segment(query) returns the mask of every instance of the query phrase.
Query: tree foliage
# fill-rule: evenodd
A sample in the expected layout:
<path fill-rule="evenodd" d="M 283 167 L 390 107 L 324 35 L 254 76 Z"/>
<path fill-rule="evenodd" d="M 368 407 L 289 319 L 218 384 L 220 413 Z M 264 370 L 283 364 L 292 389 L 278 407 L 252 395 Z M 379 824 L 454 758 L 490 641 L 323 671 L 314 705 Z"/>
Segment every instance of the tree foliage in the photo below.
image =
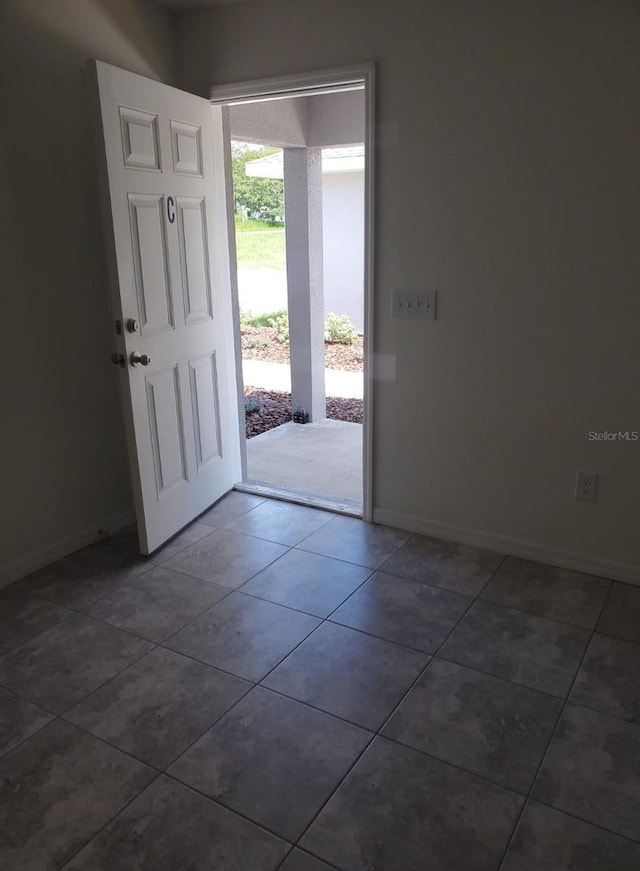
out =
<path fill-rule="evenodd" d="M 279 151 L 276 147 L 255 145 L 239 142 L 232 142 L 232 165 L 234 196 L 234 208 L 236 213 L 252 219 L 271 223 L 284 219 L 284 185 L 282 179 L 272 179 L 247 176 L 245 170 L 245 164 L 249 161 L 270 155 Z"/>

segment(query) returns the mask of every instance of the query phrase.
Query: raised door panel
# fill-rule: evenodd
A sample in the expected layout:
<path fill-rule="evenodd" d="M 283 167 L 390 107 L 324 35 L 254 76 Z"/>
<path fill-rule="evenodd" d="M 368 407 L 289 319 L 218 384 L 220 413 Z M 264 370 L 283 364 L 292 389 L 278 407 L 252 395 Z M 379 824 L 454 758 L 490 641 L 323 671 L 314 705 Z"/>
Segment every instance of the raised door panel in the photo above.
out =
<path fill-rule="evenodd" d="M 124 165 L 128 168 L 159 172 L 161 168 L 158 125 L 158 116 L 121 106 L 119 108 Z"/>
<path fill-rule="evenodd" d="M 158 499 L 188 481 L 184 432 L 182 422 L 182 406 L 180 393 L 178 365 L 146 377 L 148 412 Z"/>
<path fill-rule="evenodd" d="M 186 324 L 190 325 L 212 318 L 212 309 L 206 217 L 206 205 L 204 197 L 178 197 L 176 203 L 177 211 L 181 277 L 184 303 Z"/>
<path fill-rule="evenodd" d="M 189 366 L 197 468 L 199 469 L 213 460 L 222 456 L 220 426 L 220 417 L 216 363 L 216 357 L 214 353 L 190 361 Z"/>
<path fill-rule="evenodd" d="M 201 127 L 172 120 L 170 122 L 173 165 L 174 172 L 188 175 L 203 176 L 202 146 L 201 139 Z"/>
<path fill-rule="evenodd" d="M 174 324 L 170 287 L 170 274 L 164 218 L 164 197 L 160 195 L 128 194 L 135 283 L 141 329 L 141 333 L 150 335 L 172 329 Z"/>

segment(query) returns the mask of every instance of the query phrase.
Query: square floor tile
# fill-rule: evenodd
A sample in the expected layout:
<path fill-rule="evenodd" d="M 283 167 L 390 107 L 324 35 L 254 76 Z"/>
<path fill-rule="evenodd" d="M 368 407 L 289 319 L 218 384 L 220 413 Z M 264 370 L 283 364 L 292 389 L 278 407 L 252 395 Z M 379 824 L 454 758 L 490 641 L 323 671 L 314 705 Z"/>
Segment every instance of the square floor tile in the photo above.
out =
<path fill-rule="evenodd" d="M 346 871 L 376 868 L 392 871 L 496 871 L 523 802 L 521 797 L 453 767 L 415 751 L 377 737 L 358 762 L 302 839 L 300 845 Z"/>
<path fill-rule="evenodd" d="M 252 681 L 259 681 L 320 623 L 319 619 L 262 600 L 235 592 L 205 613 L 166 642 L 166 646 L 206 663 Z"/>
<path fill-rule="evenodd" d="M 45 725 L 52 719 L 51 715 L 42 709 L 0 688 L 0 757 L 12 749 Z"/>
<path fill-rule="evenodd" d="M 230 491 L 197 519 L 198 523 L 209 525 L 212 529 L 222 528 L 264 502 L 264 498 L 251 494 L 234 491 Z"/>
<path fill-rule="evenodd" d="M 611 589 L 602 614 L 596 627 L 598 632 L 625 640 L 640 643 L 640 587 L 622 583 L 614 582 Z"/>
<path fill-rule="evenodd" d="M 603 635 L 594 634 L 584 659 L 571 693 L 571 700 L 593 709 L 629 720 L 640 725 L 640 646 Z"/>
<path fill-rule="evenodd" d="M 238 587 L 286 552 L 286 547 L 259 539 L 233 532 L 227 529 L 220 529 L 182 551 L 165 563 L 162 567 L 167 568 L 230 588 Z"/>
<path fill-rule="evenodd" d="M 441 660 L 434 660 L 383 729 L 384 735 L 492 780 L 506 787 L 527 794 L 562 708 L 562 701 L 542 693 Z"/>
<path fill-rule="evenodd" d="M 414 535 L 389 561 L 384 568 L 386 572 L 404 577 L 417 582 L 427 583 L 457 592 L 474 596 L 479 593 L 504 559 L 505 555 L 422 535 Z"/>
<path fill-rule="evenodd" d="M 280 867 L 279 871 L 332 871 L 331 867 L 323 862 L 296 848 L 289 855 L 285 861 Z"/>
<path fill-rule="evenodd" d="M 57 623 L 68 615 L 69 611 L 24 591 L 20 585 L 12 585 L 0 593 L 0 655 L 24 643 Z"/>
<path fill-rule="evenodd" d="M 177 535 L 164 545 L 158 549 L 148 558 L 148 562 L 155 565 L 159 565 L 165 562 L 170 558 L 185 549 L 190 545 L 211 534 L 212 530 L 211 526 L 203 523 L 193 522 L 184 529 Z"/>
<path fill-rule="evenodd" d="M 164 869 L 175 871 L 275 871 L 289 848 L 288 844 L 180 784 L 161 776 L 121 813 L 65 867 L 65 871 L 157 871 Z"/>
<path fill-rule="evenodd" d="M 640 841 L 640 727 L 619 719 L 569 704 L 564 711 L 533 790 L 532 797 L 628 838 Z"/>
<path fill-rule="evenodd" d="M 276 500 L 266 500 L 262 504 L 245 514 L 228 527 L 232 530 L 285 545 L 294 546 L 333 519 L 333 514 L 313 508 Z"/>
<path fill-rule="evenodd" d="M 369 729 L 377 730 L 395 707 L 429 660 L 429 656 L 338 625 L 325 623 L 302 644 L 264 681 L 264 685 Z"/>
<path fill-rule="evenodd" d="M 443 658 L 487 672 L 560 697 L 565 697 L 569 690 L 590 636 L 587 630 L 528 614 L 498 605 L 477 601 L 466 614 L 440 651 Z"/>
<path fill-rule="evenodd" d="M 610 587 L 610 581 L 577 572 L 525 560 L 508 557 L 482 592 L 481 598 L 533 614 L 592 629 L 595 625 Z"/>
<path fill-rule="evenodd" d="M 160 643 L 172 635 L 201 613 L 206 610 L 228 594 L 229 590 L 213 583 L 188 576 L 163 567 L 158 567 L 146 573 L 139 578 L 118 588 L 87 609 L 91 615 L 103 621 L 152 641 Z"/>
<path fill-rule="evenodd" d="M 244 585 L 241 591 L 320 617 L 326 617 L 369 577 L 371 570 L 364 567 L 299 550 L 291 550 Z"/>
<path fill-rule="evenodd" d="M 370 733 L 300 703 L 260 688 L 256 687 L 187 751 L 170 769 L 170 774 L 290 841 L 298 839 L 372 737 Z"/>
<path fill-rule="evenodd" d="M 516 830 L 516 834 L 507 852 L 501 871 L 636 871 L 640 866 L 640 845 L 634 843 L 551 808 L 529 801 Z"/>
<path fill-rule="evenodd" d="M 13 751 L 0 759 L 0 867 L 17 871 L 55 871 L 92 837 L 156 776 L 152 769 L 60 720 L 46 726 Z"/>
<path fill-rule="evenodd" d="M 409 538 L 410 534 L 393 528 L 371 524 L 355 518 L 342 516 L 336 517 L 301 543 L 299 547 L 304 550 L 339 559 L 374 569 L 378 568 Z"/>
<path fill-rule="evenodd" d="M 78 614 L 73 613 L 50 629 L 0 659 L 0 683 L 53 713 L 60 714 L 152 648 L 148 642 Z"/>
<path fill-rule="evenodd" d="M 157 768 L 164 768 L 168 765 L 250 689 L 251 684 L 213 668 L 165 649 L 157 648 L 85 699 L 64 716 L 67 720 Z"/>
<path fill-rule="evenodd" d="M 382 572 L 378 572 L 347 600 L 331 617 L 331 621 L 352 627 L 391 641 L 429 653 L 434 653 L 472 602 L 471 598 L 423 584 L 416 583 Z"/>
<path fill-rule="evenodd" d="M 35 594 L 59 605 L 74 608 L 84 608 L 93 603 L 122 584 L 149 570 L 150 564 L 138 554 L 133 556 L 121 549 L 112 540 L 105 540 L 61 560 L 33 574 L 23 582 L 25 587 Z"/>

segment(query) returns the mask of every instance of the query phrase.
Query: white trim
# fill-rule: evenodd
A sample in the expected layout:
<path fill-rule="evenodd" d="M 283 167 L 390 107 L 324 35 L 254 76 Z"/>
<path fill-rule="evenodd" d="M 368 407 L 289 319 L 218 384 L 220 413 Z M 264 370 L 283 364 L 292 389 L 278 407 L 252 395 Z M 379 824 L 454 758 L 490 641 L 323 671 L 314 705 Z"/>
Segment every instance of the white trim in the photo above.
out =
<path fill-rule="evenodd" d="M 363 426 L 363 519 L 370 523 L 373 519 L 373 399 L 374 395 L 373 366 L 374 337 L 375 235 L 375 172 L 375 67 L 373 63 L 367 65 L 364 74 L 366 107 L 365 112 L 365 165 L 364 242 L 364 309 L 363 404 L 364 411 Z"/>
<path fill-rule="evenodd" d="M 317 508 L 335 514 L 339 514 L 361 519 L 360 506 L 347 501 L 341 502 L 334 501 L 306 493 L 283 489 L 269 484 L 263 484 L 259 482 L 243 482 L 235 485 L 233 489 L 237 491 L 265 497 L 300 505 Z"/>
<path fill-rule="evenodd" d="M 373 429 L 374 269 L 374 179 L 375 157 L 374 153 L 375 131 L 375 66 L 373 62 L 358 65 L 213 86 L 209 89 L 212 104 L 225 105 L 273 99 L 279 97 L 306 96 L 364 87 L 366 104 L 365 119 L 365 227 L 364 238 L 365 252 L 364 275 L 364 374 L 363 467 L 363 493 L 362 518 L 369 523 L 373 518 Z M 243 455 L 243 476 L 246 476 L 246 441 L 241 438 Z M 241 429 L 244 420 L 241 414 Z"/>
<path fill-rule="evenodd" d="M 215 85 L 210 88 L 210 99 L 212 103 L 224 104 L 258 102 L 280 98 L 284 99 L 299 96 L 305 96 L 361 89 L 373 64 L 362 64 L 324 70 L 314 71 L 247 81 Z"/>
<path fill-rule="evenodd" d="M 18 559 L 3 568 L 0 572 L 0 589 L 21 578 L 106 537 L 134 523 L 135 519 L 132 509 L 113 515 L 101 524 L 94 524 L 78 533 L 32 552 L 27 556 Z"/>
<path fill-rule="evenodd" d="M 640 586 L 640 566 L 613 561 L 590 554 L 562 549 L 523 539 L 491 533 L 486 531 L 448 525 L 413 516 L 376 508 L 373 517 L 374 522 L 410 531 L 531 560 Z"/>
<path fill-rule="evenodd" d="M 227 200 L 227 239 L 229 255 L 232 318 L 233 326 L 236 396 L 239 423 L 238 434 L 242 481 L 246 480 L 247 474 L 247 456 L 245 426 L 244 387 L 242 363 L 240 312 L 234 210 L 230 121 L 228 107 L 222 106 L 221 112 L 224 155 L 223 160 L 225 193 Z"/>

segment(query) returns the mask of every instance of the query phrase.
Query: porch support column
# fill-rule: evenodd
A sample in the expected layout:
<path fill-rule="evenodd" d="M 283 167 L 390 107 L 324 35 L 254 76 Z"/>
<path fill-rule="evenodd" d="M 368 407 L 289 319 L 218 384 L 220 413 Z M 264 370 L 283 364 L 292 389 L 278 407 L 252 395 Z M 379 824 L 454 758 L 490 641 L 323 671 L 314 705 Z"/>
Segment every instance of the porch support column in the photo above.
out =
<path fill-rule="evenodd" d="M 292 394 L 292 411 L 304 408 L 309 414 L 310 422 L 326 418 L 326 405 L 324 371 L 324 319 L 322 221 L 322 157 L 320 148 L 284 148 L 285 230 Z"/>

